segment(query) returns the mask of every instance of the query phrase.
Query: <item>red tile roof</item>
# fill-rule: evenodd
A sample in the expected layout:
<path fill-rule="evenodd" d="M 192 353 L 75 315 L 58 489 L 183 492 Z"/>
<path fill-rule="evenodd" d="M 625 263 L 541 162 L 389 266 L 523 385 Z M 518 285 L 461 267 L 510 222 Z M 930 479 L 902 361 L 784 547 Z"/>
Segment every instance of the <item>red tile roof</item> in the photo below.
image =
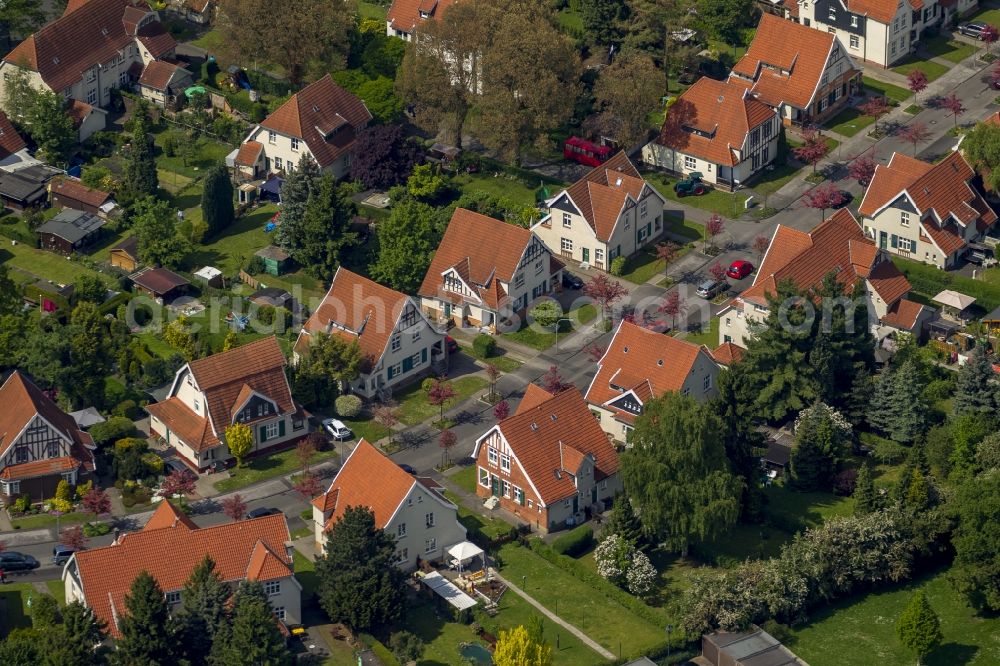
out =
<path fill-rule="evenodd" d="M 49 181 L 49 190 L 51 194 L 63 196 L 93 207 L 98 208 L 112 198 L 110 192 L 86 186 L 79 180 L 66 176 L 59 176 Z"/>
<path fill-rule="evenodd" d="M 213 431 L 208 420 L 198 415 L 182 401 L 176 397 L 171 397 L 164 401 L 149 404 L 145 408 L 147 412 L 161 421 L 178 437 L 196 451 L 200 452 L 219 445 L 220 440 Z"/>
<path fill-rule="evenodd" d="M 887 313 L 882 319 L 883 323 L 902 330 L 911 331 L 915 326 L 921 313 L 924 309 L 923 305 L 914 302 L 907 299 L 900 299 L 890 307 Z"/>
<path fill-rule="evenodd" d="M 95 448 L 91 436 L 78 428 L 74 419 L 64 412 L 35 385 L 20 372 L 15 370 L 0 387 L 0 427 L 0 459 L 34 418 L 40 417 L 49 423 L 70 445 L 70 453 L 77 466 L 81 465 L 90 470 L 94 469 L 94 459 L 91 451 Z M 29 478 L 25 475 L 38 476 L 37 472 L 44 466 L 25 467 L 36 463 L 27 463 L 17 466 L 21 469 L 6 471 L 10 478 Z M 69 463 L 63 460 L 57 466 L 64 467 Z M 49 463 L 43 460 L 37 463 Z"/>
<path fill-rule="evenodd" d="M 847 8 L 849 12 L 866 16 L 886 25 L 891 24 L 898 11 L 898 3 L 894 0 L 847 0 Z M 910 7 L 914 10 L 920 9 L 924 6 L 922 0 L 909 0 Z"/>
<path fill-rule="evenodd" d="M 515 413 L 516 414 L 533 409 L 542 403 L 551 398 L 553 394 L 533 383 L 529 383 L 521 400 Z"/>
<path fill-rule="evenodd" d="M 326 295 L 304 325 L 296 345 L 297 351 L 305 352 L 311 336 L 320 333 L 339 335 L 349 340 L 357 340 L 363 355 L 374 361 L 382 357 L 399 318 L 410 299 L 404 294 L 384 286 L 340 266 L 337 271 Z"/>
<path fill-rule="evenodd" d="M 264 145 L 257 141 L 248 141 L 241 145 L 235 159 L 235 164 L 243 166 L 254 166 L 258 163 Z"/>
<path fill-rule="evenodd" d="M 619 397 L 626 391 L 634 390 L 643 402 L 671 391 L 679 392 L 700 354 L 709 355 L 706 348 L 660 333 L 646 329 L 623 320 L 598 365 L 598 370 L 585 396 L 588 403 L 614 410 L 631 422 L 633 416 L 605 404 Z"/>
<path fill-rule="evenodd" d="M 314 499 L 312 504 L 325 512 L 332 511 L 324 527 L 328 530 L 345 512 L 348 507 L 368 507 L 373 511 L 376 525 L 380 528 L 385 527 L 416 482 L 414 478 L 372 445 L 362 438 L 332 481 L 326 493 Z"/>
<path fill-rule="evenodd" d="M 734 363 L 741 361 L 746 353 L 746 349 L 731 342 L 726 342 L 711 351 L 712 357 L 719 363 L 726 366 L 730 366 Z"/>
<path fill-rule="evenodd" d="M 168 501 L 161 501 L 146 524 L 143 526 L 142 531 L 149 531 L 158 529 L 178 527 L 190 529 L 198 529 L 197 525 L 185 514 Z"/>
<path fill-rule="evenodd" d="M 580 454 L 591 454 L 595 460 L 595 476 L 598 480 L 617 473 L 619 462 L 617 452 L 591 413 L 581 393 L 572 387 L 528 409 L 521 409 L 515 414 L 496 425 L 542 501 L 548 505 L 575 495 L 576 489 L 571 475 L 577 472 L 578 468 L 569 469 L 570 465 L 580 460 Z"/>
<path fill-rule="evenodd" d="M 124 20 L 130 0 L 90 0 L 68 6 L 62 16 L 44 26 L 12 50 L 3 60 L 39 72 L 43 81 L 57 93 L 81 80 L 85 71 L 99 63 L 105 63 L 117 57 L 127 45 L 134 43 L 134 37 L 129 33 Z M 177 44 L 157 20 L 142 29 L 148 35 L 141 38 L 155 58 L 173 49 Z"/>
<path fill-rule="evenodd" d="M 734 151 L 741 150 L 750 130 L 774 118 L 777 112 L 752 96 L 745 85 L 703 77 L 682 94 L 669 108 L 660 134 L 656 141 L 666 147 L 722 165 L 733 166 L 739 163 Z M 684 128 L 697 130 L 697 134 Z"/>
<path fill-rule="evenodd" d="M 809 107 L 818 88 L 836 39 L 834 34 L 820 31 L 765 12 L 761 16 L 754 38 L 746 54 L 733 66 L 733 74 L 754 81 L 751 91 L 761 100 L 774 108 L 785 102 L 803 110 Z"/>
<path fill-rule="evenodd" d="M 418 292 L 421 296 L 440 297 L 439 291 L 443 288 L 443 273 L 454 267 L 472 290 L 479 289 L 484 300 L 492 297 L 486 295 L 497 279 L 509 284 L 523 255 L 534 235 L 527 229 L 511 224 L 459 207 L 454 212 L 421 286 Z M 461 302 L 462 296 L 454 294 L 457 302 Z M 492 298 L 496 299 L 500 292 L 496 292 Z"/>
<path fill-rule="evenodd" d="M 362 101 L 333 82 L 329 74 L 295 94 L 261 123 L 261 127 L 273 130 L 287 136 L 303 139 L 318 164 L 322 167 L 328 166 L 338 159 L 351 148 L 358 132 L 371 120 L 372 116 Z"/>
<path fill-rule="evenodd" d="M 292 575 L 292 561 L 286 554 L 286 544 L 291 540 L 284 514 L 277 514 L 260 518 L 195 529 L 180 521 L 171 527 L 157 524 L 155 528 L 127 534 L 115 545 L 77 552 L 74 556 L 78 569 L 86 604 L 93 609 L 98 618 L 106 622 L 112 636 L 119 636 L 116 618 L 126 613 L 124 600 L 132 582 L 140 572 L 146 571 L 154 577 L 165 592 L 181 590 L 193 570 L 207 554 L 215 561 L 217 571 L 225 582 L 244 581 L 261 543 L 286 566 L 281 575 L 268 563 L 265 575 L 280 577 Z"/>
<path fill-rule="evenodd" d="M 591 171 L 564 191 L 571 199 L 599 239 L 608 242 L 625 204 L 630 200 L 637 202 L 647 184 L 643 179 L 623 150 Z M 558 199 L 562 193 L 553 198 Z"/>
<path fill-rule="evenodd" d="M 144 69 L 138 81 L 141 86 L 145 86 L 161 92 L 166 91 L 175 72 L 184 68 L 179 65 L 163 61 L 152 61 Z"/>
<path fill-rule="evenodd" d="M 160 22 L 157 21 L 146 25 L 139 29 L 137 37 L 139 41 L 147 50 L 154 59 L 159 59 L 172 53 L 176 47 L 176 41 L 163 26 Z"/>
<path fill-rule="evenodd" d="M 810 289 L 818 286 L 828 272 L 835 271 L 839 282 L 849 291 L 858 279 L 867 279 L 887 304 L 891 305 L 894 301 L 909 291 L 910 286 L 906 279 L 882 253 L 865 247 L 875 245 L 865 235 L 853 215 L 846 209 L 840 209 L 807 235 L 779 225 L 752 285 L 740 295 L 741 299 L 767 305 L 767 295 L 775 292 L 779 281 L 790 278 L 799 289 Z"/>
<path fill-rule="evenodd" d="M 5 113 L 0 110 L 0 159 L 4 159 L 10 155 L 18 152 L 26 147 L 26 143 L 16 130 Z"/>
<path fill-rule="evenodd" d="M 386 17 L 387 22 L 392 29 L 411 34 L 419 24 L 425 21 L 439 18 L 457 0 L 393 0 Z"/>
<path fill-rule="evenodd" d="M 70 472 L 81 468 L 81 461 L 69 456 L 39 460 L 31 462 L 6 466 L 0 473 L 0 479 L 9 480 L 24 480 Z"/>

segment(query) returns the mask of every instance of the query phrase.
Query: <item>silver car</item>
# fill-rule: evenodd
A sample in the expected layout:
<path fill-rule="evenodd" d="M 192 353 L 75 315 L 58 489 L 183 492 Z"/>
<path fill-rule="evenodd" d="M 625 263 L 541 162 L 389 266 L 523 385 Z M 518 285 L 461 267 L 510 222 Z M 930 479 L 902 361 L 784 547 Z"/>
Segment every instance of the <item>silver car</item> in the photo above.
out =
<path fill-rule="evenodd" d="M 353 438 L 354 434 L 342 421 L 336 419 L 330 418 L 322 422 L 324 430 L 333 438 L 338 441 L 345 441 Z"/>
<path fill-rule="evenodd" d="M 720 294 L 729 290 L 729 284 L 724 280 L 717 281 L 710 279 L 699 284 L 696 291 L 697 295 L 705 299 L 711 299 Z"/>

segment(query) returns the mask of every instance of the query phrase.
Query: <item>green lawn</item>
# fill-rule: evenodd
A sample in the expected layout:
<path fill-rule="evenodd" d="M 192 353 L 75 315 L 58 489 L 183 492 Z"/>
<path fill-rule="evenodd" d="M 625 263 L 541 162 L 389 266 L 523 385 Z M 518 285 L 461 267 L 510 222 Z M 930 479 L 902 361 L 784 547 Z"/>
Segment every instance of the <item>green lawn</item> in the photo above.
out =
<path fill-rule="evenodd" d="M 655 276 L 663 276 L 665 265 L 663 261 L 657 258 L 655 247 L 647 247 L 627 259 L 621 278 L 637 284 L 643 284 Z M 683 256 L 693 248 L 689 243 L 678 248 L 675 261 Z"/>
<path fill-rule="evenodd" d="M 977 305 L 988 312 L 1000 306 L 1000 268 L 993 268 L 980 272 L 981 279 L 974 280 L 970 278 L 943 271 L 929 265 L 892 256 L 893 261 L 910 282 L 916 295 L 929 299 L 944 289 L 952 289 L 973 297 L 977 299 Z"/>
<path fill-rule="evenodd" d="M 904 60 L 902 64 L 892 67 L 891 70 L 906 77 L 911 71 L 920 70 L 926 74 L 928 81 L 933 81 L 947 72 L 949 68 L 934 61 L 917 59 L 912 56 Z"/>
<path fill-rule="evenodd" d="M 862 77 L 863 86 L 868 89 L 869 94 L 881 95 L 900 103 L 905 102 L 912 97 L 912 93 L 907 89 L 887 83 L 868 77 Z"/>
<path fill-rule="evenodd" d="M 12 520 L 12 524 L 16 529 L 27 530 L 49 527 L 55 527 L 57 523 L 57 519 L 55 515 L 45 513 L 41 514 L 31 515 L 25 517 Z M 74 512 L 61 515 L 58 520 L 60 529 L 69 525 L 82 523 L 93 518 L 90 515 L 79 512 Z"/>
<path fill-rule="evenodd" d="M 512 527 L 509 523 L 497 518 L 487 518 L 471 510 L 462 504 L 458 496 L 449 491 L 445 491 L 445 497 L 458 507 L 457 515 L 459 522 L 471 533 L 476 531 L 490 540 L 509 533 Z"/>
<path fill-rule="evenodd" d="M 469 465 L 459 469 L 459 471 L 453 474 L 448 477 L 454 484 L 470 493 L 475 493 L 477 478 L 477 468 L 473 465 Z"/>
<path fill-rule="evenodd" d="M 0 637 L 4 637 L 13 629 L 31 627 L 30 610 L 27 603 L 30 596 L 37 596 L 39 593 L 31 583 L 8 582 L 0 588 L 0 600 L 5 611 L 0 616 Z M 58 601 L 60 606 L 65 605 L 65 589 L 61 580 L 50 580 L 45 583 L 49 593 Z M 9 580 L 16 577 L 8 575 Z"/>
<path fill-rule="evenodd" d="M 358 13 L 362 19 L 372 19 L 384 21 L 386 18 L 387 10 L 387 6 L 364 0 L 360 0 L 358 3 Z"/>
<path fill-rule="evenodd" d="M 809 527 L 817 527 L 830 518 L 854 515 L 854 498 L 837 496 L 828 492 L 801 492 L 787 488 L 780 484 L 773 484 L 765 490 L 767 500 L 766 515 L 775 517 L 784 527 L 802 529 Z"/>
<path fill-rule="evenodd" d="M 1000 9 L 993 8 L 991 9 L 985 9 L 965 19 L 969 22 L 984 22 L 994 26 L 1000 26 Z"/>
<path fill-rule="evenodd" d="M 786 163 L 784 164 L 775 164 L 773 170 L 769 171 L 765 170 L 760 171 L 752 182 L 751 189 L 760 196 L 767 196 L 777 191 L 791 180 L 804 167 L 794 164 Z M 759 205 L 764 205 L 761 201 Z"/>
<path fill-rule="evenodd" d="M 523 575 L 525 591 L 547 608 L 581 630 L 608 650 L 618 654 L 620 645 L 624 656 L 637 656 L 665 639 L 664 628 L 669 619 L 665 612 L 658 609 L 651 609 L 662 616 L 662 624 L 654 625 L 616 602 L 600 589 L 592 587 L 547 561 L 526 547 L 509 544 L 501 548 L 502 574 L 521 586 Z"/>
<path fill-rule="evenodd" d="M 915 590 L 923 588 L 931 606 L 939 616 L 943 639 L 942 644 L 921 662 L 929 666 L 952 666 L 960 664 L 979 666 L 1000 663 L 1000 617 L 977 617 L 946 581 L 948 570 L 941 570 L 906 584 L 838 602 L 814 612 L 808 625 L 794 630 L 787 646 L 812 666 L 866 666 L 873 663 L 882 666 L 908 666 L 915 663 L 914 655 L 901 645 L 895 635 L 895 623 Z"/>
<path fill-rule="evenodd" d="M 682 213 L 680 214 L 665 211 L 664 215 L 665 229 L 668 233 L 694 241 L 699 241 L 704 239 L 704 226 L 700 223 L 686 218 Z"/>
<path fill-rule="evenodd" d="M 193 141 L 191 152 L 186 158 L 179 154 L 167 157 L 162 150 L 164 142 L 168 136 L 173 137 L 175 144 L 180 146 L 192 144 L 192 140 L 183 132 L 170 128 L 158 132 L 154 138 L 155 144 L 158 149 L 156 158 L 158 170 L 170 171 L 189 178 L 195 178 L 203 174 L 208 168 L 224 163 L 225 158 L 236 146 L 225 143 L 203 136 Z"/>
<path fill-rule="evenodd" d="M 975 46 L 955 40 L 949 40 L 943 36 L 938 36 L 928 39 L 922 40 L 922 47 L 934 55 L 954 63 L 959 63 L 974 54 L 978 50 Z"/>
<path fill-rule="evenodd" d="M 871 125 L 874 121 L 873 117 L 863 115 L 857 108 L 849 107 L 843 110 L 832 118 L 826 124 L 826 128 L 830 131 L 846 137 L 852 137 L 865 128 Z"/>
<path fill-rule="evenodd" d="M 4 238 L 5 242 L 0 250 L 0 263 L 50 281 L 60 284 L 69 284 L 75 282 L 83 275 L 96 275 L 109 286 L 115 284 L 109 276 L 93 270 L 74 259 L 68 259 L 64 256 L 55 253 L 34 248 L 21 243 L 13 245 Z"/>
<path fill-rule="evenodd" d="M 319 584 L 318 578 L 315 572 L 315 566 L 313 560 L 305 556 L 297 549 L 293 549 L 293 565 L 296 579 L 302 587 L 302 602 L 306 602 L 316 595 Z"/>
<path fill-rule="evenodd" d="M 719 346 L 719 329 L 720 321 L 719 317 L 713 317 L 709 323 L 709 327 L 700 332 L 694 333 L 689 333 L 682 339 L 693 344 L 708 346 L 709 350 Z"/>
<path fill-rule="evenodd" d="M 218 492 L 229 492 L 240 489 L 253 484 L 292 473 L 301 468 L 294 448 L 247 461 L 242 469 L 234 467 L 229 470 L 230 478 L 220 480 L 213 485 Z M 317 452 L 312 457 L 313 464 L 336 456 L 336 448 L 327 451 Z"/>
<path fill-rule="evenodd" d="M 498 354 L 485 359 L 481 359 L 474 354 L 470 348 L 463 349 L 462 352 L 483 363 L 493 365 L 503 373 L 508 373 L 516 371 L 523 363 L 507 355 L 507 351 L 498 346 L 497 349 Z"/>
<path fill-rule="evenodd" d="M 503 333 L 502 337 L 538 350 L 543 351 L 554 345 L 557 341 L 557 333 L 539 330 L 534 326 L 526 324 L 523 328 L 515 332 Z M 597 315 L 597 310 L 595 306 L 590 304 L 584 304 L 569 311 L 566 316 L 571 320 L 571 324 L 559 323 L 560 331 L 558 335 L 564 338 L 574 329 L 593 320 Z"/>
<path fill-rule="evenodd" d="M 518 179 L 502 173 L 495 178 L 488 168 L 483 173 L 473 174 L 459 174 L 452 178 L 452 183 L 458 187 L 463 194 L 474 192 L 485 192 L 495 196 L 504 198 L 526 207 L 532 207 L 536 204 L 535 189 L 525 185 Z M 558 191 L 558 186 L 550 185 L 548 190 L 553 193 Z"/>
<path fill-rule="evenodd" d="M 348 419 L 344 418 L 343 421 L 353 432 L 358 439 L 364 438 L 369 442 L 373 444 L 379 440 L 390 435 L 390 429 L 380 424 L 371 418 L 366 418 Z"/>
<path fill-rule="evenodd" d="M 693 196 L 679 197 L 672 188 L 676 180 L 658 172 L 649 172 L 644 175 L 665 198 L 716 213 L 728 218 L 731 218 L 743 211 L 744 200 L 749 193 L 743 192 L 734 194 L 718 189 L 711 188 L 703 196 Z"/>
<path fill-rule="evenodd" d="M 441 407 L 429 404 L 427 394 L 423 389 L 420 382 L 416 382 L 395 396 L 399 406 L 399 418 L 401 423 L 408 425 L 415 425 L 433 418 L 438 419 Z M 445 407 L 445 411 L 478 393 L 489 386 L 488 381 L 481 377 L 472 375 L 458 378 L 449 381 L 457 395 Z"/>

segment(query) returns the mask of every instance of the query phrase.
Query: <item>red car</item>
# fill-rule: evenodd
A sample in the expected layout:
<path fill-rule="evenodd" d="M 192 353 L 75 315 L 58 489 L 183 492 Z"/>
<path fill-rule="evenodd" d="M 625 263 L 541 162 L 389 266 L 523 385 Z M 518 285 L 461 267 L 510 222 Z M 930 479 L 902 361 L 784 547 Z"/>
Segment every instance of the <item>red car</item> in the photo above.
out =
<path fill-rule="evenodd" d="M 726 272 L 726 276 L 737 280 L 741 280 L 749 275 L 753 272 L 754 268 L 750 262 L 743 260 L 735 260 L 730 266 Z"/>

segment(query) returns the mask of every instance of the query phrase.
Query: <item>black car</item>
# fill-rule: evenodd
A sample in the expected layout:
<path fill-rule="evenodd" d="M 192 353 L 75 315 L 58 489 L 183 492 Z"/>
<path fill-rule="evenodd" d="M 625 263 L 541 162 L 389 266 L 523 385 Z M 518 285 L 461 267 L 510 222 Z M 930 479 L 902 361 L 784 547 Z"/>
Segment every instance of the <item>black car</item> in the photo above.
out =
<path fill-rule="evenodd" d="M 0 569 L 6 572 L 13 571 L 29 571 L 38 568 L 40 564 L 34 557 L 13 551 L 9 551 L 0 553 Z"/>
<path fill-rule="evenodd" d="M 851 192 L 844 190 L 839 191 L 840 197 L 840 202 L 830 207 L 836 209 L 842 208 L 848 206 L 853 200 L 854 196 Z"/>
<path fill-rule="evenodd" d="M 53 548 L 53 554 L 52 563 L 56 566 L 63 566 L 72 556 L 76 552 L 75 549 L 64 545 L 58 545 Z"/>
<path fill-rule="evenodd" d="M 412 475 L 416 474 L 416 470 L 410 465 L 401 462 L 398 466 L 407 473 Z"/>
<path fill-rule="evenodd" d="M 272 515 L 280 514 L 281 512 L 278 508 L 269 507 L 267 508 L 260 508 L 252 510 L 247 513 L 247 519 L 252 519 Z"/>
<path fill-rule="evenodd" d="M 583 286 L 583 281 L 578 277 L 568 272 L 564 271 L 562 275 L 562 283 L 563 287 L 573 289 L 581 289 Z"/>

